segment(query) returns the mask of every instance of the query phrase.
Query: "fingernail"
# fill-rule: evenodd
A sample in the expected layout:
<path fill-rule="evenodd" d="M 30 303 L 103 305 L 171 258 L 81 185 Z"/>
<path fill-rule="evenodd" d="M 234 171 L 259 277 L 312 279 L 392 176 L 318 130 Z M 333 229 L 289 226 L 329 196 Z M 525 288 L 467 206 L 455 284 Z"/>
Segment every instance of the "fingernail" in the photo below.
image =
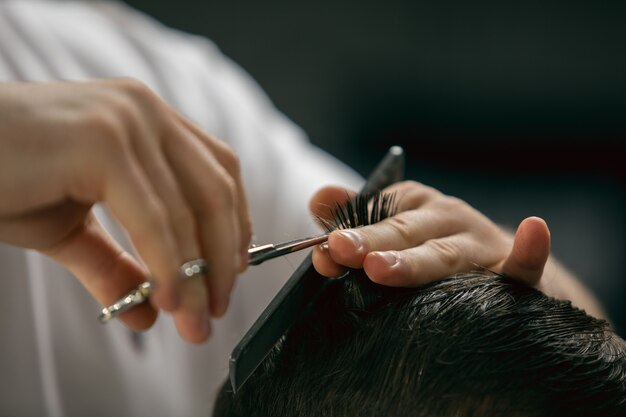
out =
<path fill-rule="evenodd" d="M 364 245 L 362 237 L 357 233 L 351 230 L 344 230 L 339 232 L 340 235 L 350 240 L 354 246 L 356 251 L 361 253 L 364 249 Z"/>
<path fill-rule="evenodd" d="M 340 280 L 349 276 L 351 271 L 350 270 L 346 270 L 344 273 L 336 277 L 328 277 L 329 279 L 334 280 Z"/>
<path fill-rule="evenodd" d="M 329 246 L 327 242 L 325 242 L 319 245 L 319 246 L 322 251 L 325 252 L 329 250 Z"/>
<path fill-rule="evenodd" d="M 387 267 L 392 267 L 396 265 L 399 261 L 397 254 L 393 251 L 382 251 L 380 252 L 376 252 L 375 254 L 381 258 L 382 258 L 384 262 L 389 266 Z"/>

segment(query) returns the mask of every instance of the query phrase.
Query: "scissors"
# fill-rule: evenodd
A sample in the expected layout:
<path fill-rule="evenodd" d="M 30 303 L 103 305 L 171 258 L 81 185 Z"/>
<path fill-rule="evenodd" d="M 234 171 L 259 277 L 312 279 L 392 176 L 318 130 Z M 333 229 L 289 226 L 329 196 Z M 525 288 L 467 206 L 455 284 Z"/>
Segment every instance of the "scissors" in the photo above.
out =
<path fill-rule="evenodd" d="M 322 243 L 328 240 L 328 234 L 318 235 L 318 236 L 302 238 L 277 244 L 273 244 L 255 245 L 248 249 L 249 258 L 248 265 L 258 265 L 270 259 L 282 256 L 302 250 Z M 146 281 L 119 299 L 114 303 L 102 309 L 100 316 L 98 318 L 101 323 L 105 323 L 121 314 L 146 301 L 150 296 L 153 290 L 154 284 L 152 281 Z M 206 273 L 207 268 L 206 264 L 203 260 L 203 265 L 194 264 L 193 268 L 200 268 L 196 273 L 200 271 Z"/>

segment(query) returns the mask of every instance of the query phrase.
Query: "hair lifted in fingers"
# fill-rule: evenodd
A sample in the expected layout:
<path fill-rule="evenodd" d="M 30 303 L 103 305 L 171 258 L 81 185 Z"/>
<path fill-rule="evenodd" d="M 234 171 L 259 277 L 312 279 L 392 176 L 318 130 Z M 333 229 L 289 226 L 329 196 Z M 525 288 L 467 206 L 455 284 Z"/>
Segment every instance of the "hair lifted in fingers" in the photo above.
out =
<path fill-rule="evenodd" d="M 396 193 L 387 193 L 378 192 L 367 194 L 358 194 L 353 198 L 347 197 L 346 201 L 342 204 L 336 203 L 331 210 L 331 220 L 317 216 L 317 220 L 327 232 L 332 232 L 333 230 L 355 228 L 374 224 L 384 219 L 395 215 L 397 211 Z"/>
<path fill-rule="evenodd" d="M 590 317 L 567 302 L 554 299 L 536 290 L 502 276 L 480 272 L 456 275 L 418 289 L 389 288 L 371 282 L 360 269 L 342 279 L 334 280 L 312 306 L 308 314 L 295 324 L 236 395 L 230 391 L 228 383 L 224 385 L 215 408 L 215 417 L 308 416 L 407 416 L 425 417 L 480 416 L 506 417 L 575 416 L 626 416 L 626 343 L 611 330 L 607 322 Z M 358 220 L 362 201 L 352 217 Z"/>

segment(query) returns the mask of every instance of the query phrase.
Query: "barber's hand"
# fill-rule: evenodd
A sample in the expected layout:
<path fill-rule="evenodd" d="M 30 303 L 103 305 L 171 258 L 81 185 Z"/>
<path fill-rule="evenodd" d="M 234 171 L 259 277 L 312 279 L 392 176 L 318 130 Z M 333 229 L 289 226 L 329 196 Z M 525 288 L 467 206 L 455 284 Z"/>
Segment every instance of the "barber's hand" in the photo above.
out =
<path fill-rule="evenodd" d="M 398 214 L 374 225 L 331 233 L 326 250 L 316 247 L 313 253 L 313 263 L 318 273 L 330 277 L 337 277 L 344 273 L 346 268 L 363 268 L 372 281 L 389 286 L 410 287 L 419 286 L 456 273 L 475 269 L 479 266 L 486 267 L 533 285 L 539 283 L 550 252 L 550 236 L 546 223 L 541 219 L 534 217 L 526 218 L 519 226 L 515 237 L 504 231 L 479 212 L 457 198 L 447 196 L 432 188 L 415 182 L 402 182 L 387 188 L 384 192 L 396 192 Z M 310 207 L 313 214 L 326 219 L 331 217 L 330 208 L 345 201 L 347 190 L 336 187 L 325 187 L 311 199 Z"/>
<path fill-rule="evenodd" d="M 157 286 L 152 302 L 122 315 L 122 320 L 135 329 L 146 329 L 156 319 L 156 309 L 171 310 L 181 337 L 192 342 L 203 342 L 210 334 L 210 317 L 225 313 L 236 274 L 245 267 L 251 230 L 247 205 L 236 156 L 226 145 L 206 134 L 166 104 L 145 86 L 137 81 L 118 79 L 90 82 L 24 83 L 0 84 L 0 241 L 41 251 L 67 267 L 100 303 L 108 305 L 143 281 L 153 279 Z M 95 202 L 103 202 L 125 229 L 143 262 L 124 252 L 96 220 L 91 210 Z M 181 281 L 179 270 L 181 263 L 203 257 L 209 264 L 208 276 Z"/>

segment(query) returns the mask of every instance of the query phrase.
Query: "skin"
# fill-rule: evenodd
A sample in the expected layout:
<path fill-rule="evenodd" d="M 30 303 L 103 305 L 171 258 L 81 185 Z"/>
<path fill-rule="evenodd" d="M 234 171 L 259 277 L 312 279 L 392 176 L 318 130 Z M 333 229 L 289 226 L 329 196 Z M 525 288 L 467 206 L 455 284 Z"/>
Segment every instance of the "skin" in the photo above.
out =
<path fill-rule="evenodd" d="M 150 302 L 120 316 L 121 320 L 137 331 L 151 327 L 160 309 L 171 312 L 182 339 L 195 343 L 204 342 L 210 336 L 211 318 L 225 314 L 236 275 L 246 268 L 251 231 L 250 218 L 237 157 L 228 146 L 204 132 L 172 108 L 141 83 L 127 78 L 86 82 L 24 83 L 0 84 L 0 242 L 35 249 L 64 265 L 102 305 L 108 305 L 143 281 L 153 279 L 157 289 Z M 596 302 L 575 279 L 549 258 L 550 236 L 544 220 L 532 217 L 522 221 L 514 238 L 462 201 L 415 182 L 404 182 L 388 188 L 399 195 L 399 214 L 373 226 L 331 234 L 327 249 L 316 248 L 312 256 L 318 272 L 330 277 L 341 275 L 346 268 L 363 268 L 373 281 L 390 286 L 419 286 L 442 277 L 483 266 L 513 276 L 556 296 L 569 299 L 599 317 L 602 313 Z M 126 231 L 140 258 L 125 252 L 97 221 L 91 209 L 95 203 L 103 203 Z M 329 187 L 319 190 L 310 203 L 314 215 L 329 217 L 328 207 L 346 199 L 346 189 Z M 208 276 L 181 281 L 178 269 L 183 262 L 199 258 L 208 260 Z"/>
<path fill-rule="evenodd" d="M 321 245 L 313 250 L 313 263 L 319 273 L 328 277 L 338 277 L 345 273 L 346 268 L 363 268 L 370 280 L 383 285 L 405 287 L 416 287 L 453 274 L 483 267 L 517 279 L 558 298 L 571 300 L 573 304 L 600 318 L 606 317 L 598 302 L 577 280 L 550 256 L 550 232 L 544 220 L 537 217 L 528 217 L 521 222 L 514 237 L 462 200 L 444 194 L 431 187 L 411 181 L 392 185 L 383 191 L 398 193 L 398 214 L 373 225 L 355 229 L 331 232 L 326 245 Z M 346 200 L 346 194 L 354 196 L 355 192 L 338 187 L 326 187 L 317 192 L 310 202 L 310 210 L 314 216 L 331 219 L 330 208 Z"/>
<path fill-rule="evenodd" d="M 100 303 L 107 305 L 143 281 L 151 279 L 157 284 L 152 303 L 125 314 L 120 318 L 133 329 L 145 329 L 153 323 L 158 309 L 171 311 L 182 338 L 197 343 L 206 340 L 210 333 L 210 316 L 224 315 L 236 274 L 245 268 L 251 232 L 250 219 L 236 155 L 223 143 L 205 133 L 166 104 L 144 85 L 134 80 L 117 79 L 88 82 L 24 83 L 0 84 L 0 241 L 40 251 L 59 262 L 72 272 Z M 123 250 L 97 221 L 91 210 L 96 202 L 104 203 L 126 231 L 141 258 L 141 262 Z M 206 278 L 180 280 L 179 269 L 182 262 L 204 257 L 211 266 Z"/>

